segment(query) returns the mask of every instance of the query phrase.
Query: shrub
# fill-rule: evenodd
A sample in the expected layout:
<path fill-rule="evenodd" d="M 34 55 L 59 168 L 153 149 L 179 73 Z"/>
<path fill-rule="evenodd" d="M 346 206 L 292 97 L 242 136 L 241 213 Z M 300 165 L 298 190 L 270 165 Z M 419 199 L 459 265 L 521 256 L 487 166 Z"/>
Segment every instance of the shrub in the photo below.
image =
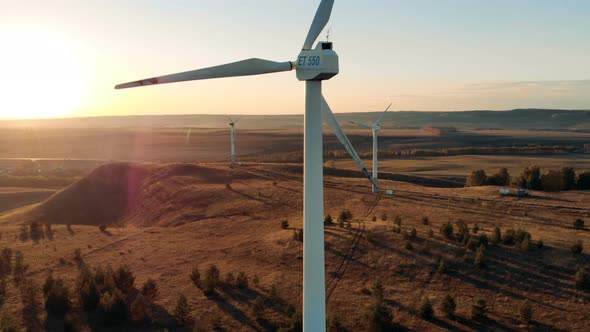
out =
<path fill-rule="evenodd" d="M 417 236 L 417 232 L 416 228 L 412 228 L 410 232 L 410 237 L 412 238 L 416 238 Z"/>
<path fill-rule="evenodd" d="M 201 276 L 197 265 L 195 265 L 192 270 L 190 276 L 190 278 L 193 283 L 197 288 L 201 288 L 202 287 L 201 282 Z"/>
<path fill-rule="evenodd" d="M 562 190 L 573 190 L 577 188 L 576 175 L 574 169 L 571 167 L 561 167 L 560 171 L 562 178 Z"/>
<path fill-rule="evenodd" d="M 9 248 L 4 248 L 0 254 L 0 279 L 2 279 L 9 275 L 12 271 L 12 256 L 13 254 L 11 249 Z"/>
<path fill-rule="evenodd" d="M 479 245 L 479 240 L 475 238 L 471 237 L 467 243 L 466 248 L 470 251 L 475 251 Z"/>
<path fill-rule="evenodd" d="M 467 243 L 469 236 L 469 228 L 467 224 L 464 220 L 460 219 L 456 221 L 457 231 L 456 237 L 456 241 L 460 243 Z"/>
<path fill-rule="evenodd" d="M 303 229 L 295 229 L 293 234 L 293 238 L 294 240 L 299 242 L 303 242 L 304 232 L 303 234 Z"/>
<path fill-rule="evenodd" d="M 88 268 L 83 268 L 80 272 L 77 281 L 77 293 L 81 303 L 84 310 L 89 311 L 94 310 L 98 306 L 100 299 L 100 293 L 94 277 Z"/>
<path fill-rule="evenodd" d="M 159 290 L 156 281 L 151 278 L 148 278 L 143 284 L 141 289 L 141 293 L 144 298 L 147 302 L 152 303 L 158 298 L 159 294 Z"/>
<path fill-rule="evenodd" d="M 135 278 L 133 274 L 127 265 L 123 265 L 116 270 L 114 274 L 114 280 L 116 285 L 122 292 L 126 294 L 130 293 L 133 289 L 134 282 Z"/>
<path fill-rule="evenodd" d="M 264 308 L 264 304 L 263 300 L 259 295 L 251 304 L 250 308 L 252 316 L 256 319 L 257 319 L 261 318 Z"/>
<path fill-rule="evenodd" d="M 485 171 L 482 169 L 478 170 L 475 170 L 471 172 L 466 181 L 465 187 L 469 187 L 476 186 L 481 186 L 486 185 L 487 181 L 487 177 Z"/>
<path fill-rule="evenodd" d="M 29 233 L 28 228 L 26 225 L 22 225 L 20 228 L 20 232 L 19 237 L 20 241 L 25 242 L 29 240 Z"/>
<path fill-rule="evenodd" d="M 276 284 L 273 283 L 269 291 L 269 297 L 272 301 L 276 301 L 280 299 L 279 295 L 278 294 L 278 290 Z"/>
<path fill-rule="evenodd" d="M 540 168 L 535 165 L 531 166 L 528 166 L 523 170 L 521 174 L 516 180 L 516 185 L 525 188 L 530 189 L 537 190 L 541 189 L 541 185 Z"/>
<path fill-rule="evenodd" d="M 244 272 L 239 272 L 236 278 L 236 286 L 241 289 L 247 289 L 249 284 L 248 277 L 246 273 Z"/>
<path fill-rule="evenodd" d="M 280 224 L 281 225 L 281 229 L 287 229 L 289 228 L 289 224 L 288 220 L 282 220 Z"/>
<path fill-rule="evenodd" d="M 456 308 L 456 303 L 454 298 L 450 294 L 446 294 L 439 306 L 440 311 L 446 318 L 450 318 L 454 317 L 455 312 Z"/>
<path fill-rule="evenodd" d="M 259 286 L 260 280 L 258 275 L 256 274 L 255 274 L 252 280 L 252 281 L 255 286 Z"/>
<path fill-rule="evenodd" d="M 532 248 L 531 241 L 527 238 L 526 238 L 520 243 L 519 248 L 522 251 L 528 251 L 532 250 Z"/>
<path fill-rule="evenodd" d="M 375 216 L 374 215 L 371 219 L 371 221 L 376 222 L 377 221 L 377 217 Z"/>
<path fill-rule="evenodd" d="M 577 270 L 577 271 L 574 277 L 574 281 L 576 289 L 586 290 L 590 290 L 590 276 L 587 272 L 585 268 L 581 267 Z"/>
<path fill-rule="evenodd" d="M 477 299 L 475 303 L 472 305 L 471 310 L 471 318 L 475 320 L 480 321 L 486 318 L 486 314 L 488 311 L 487 305 L 485 300 L 483 299 Z"/>
<path fill-rule="evenodd" d="M 370 291 L 372 296 L 374 300 L 378 302 L 382 302 L 384 298 L 384 288 L 381 280 L 380 279 L 376 279 L 373 284 Z"/>
<path fill-rule="evenodd" d="M 426 216 L 425 215 L 422 219 L 423 226 L 424 225 L 428 225 L 429 223 L 429 218 Z"/>
<path fill-rule="evenodd" d="M 487 253 L 487 251 L 485 247 L 480 245 L 477 249 L 476 251 L 475 260 L 475 265 L 477 269 L 481 268 L 485 265 L 485 261 Z"/>
<path fill-rule="evenodd" d="M 494 227 L 492 237 L 492 242 L 496 244 L 501 242 L 502 240 L 501 231 L 499 227 Z"/>
<path fill-rule="evenodd" d="M 28 267 L 24 262 L 24 257 L 21 251 L 15 251 L 15 261 L 13 269 L 13 274 L 16 281 L 21 281 L 24 276 Z"/>
<path fill-rule="evenodd" d="M 104 232 L 102 233 L 106 232 L 107 228 L 107 226 L 103 224 L 99 225 L 99 228 L 100 232 Z"/>
<path fill-rule="evenodd" d="M 41 239 L 44 238 L 44 234 L 43 230 L 42 225 L 37 222 L 33 222 L 29 227 L 29 236 L 33 241 L 37 242 Z"/>
<path fill-rule="evenodd" d="M 584 229 L 584 220 L 580 219 L 576 219 L 574 222 L 574 229 L 580 230 Z"/>
<path fill-rule="evenodd" d="M 70 308 L 69 297 L 70 292 L 67 286 L 65 286 L 63 280 L 58 279 L 48 285 L 46 284 L 44 288 L 45 300 L 45 307 L 46 311 L 50 314 L 58 317 L 62 317 L 68 312 Z M 46 290 L 47 285 L 48 289 Z"/>
<path fill-rule="evenodd" d="M 341 212 L 338 217 L 338 221 L 341 222 L 339 221 L 346 222 L 353 218 L 351 217 L 353 216 L 350 210 L 346 209 L 342 211 Z"/>
<path fill-rule="evenodd" d="M 413 250 L 413 246 L 411 242 L 408 241 L 405 246 L 405 249 L 412 251 Z"/>
<path fill-rule="evenodd" d="M 510 184 L 510 179 L 511 179 L 509 174 L 507 168 L 500 168 L 497 173 L 496 173 L 488 178 L 488 184 L 498 186 L 506 186 Z"/>
<path fill-rule="evenodd" d="M 418 309 L 418 314 L 421 318 L 425 319 L 429 319 L 433 317 L 433 308 L 429 298 L 425 295 L 422 299 Z"/>
<path fill-rule="evenodd" d="M 209 295 L 214 293 L 220 277 L 220 272 L 218 268 L 214 265 L 211 265 L 207 271 L 203 282 L 203 291 L 205 295 Z"/>
<path fill-rule="evenodd" d="M 483 234 L 479 236 L 479 245 L 481 245 L 487 248 L 489 243 L 489 242 L 488 238 L 486 234 Z"/>
<path fill-rule="evenodd" d="M 440 232 L 442 236 L 446 239 L 451 239 L 453 235 L 454 230 L 452 225 L 450 222 L 446 222 L 448 223 L 442 225 L 440 229 Z"/>
<path fill-rule="evenodd" d="M 537 247 L 540 249 L 542 249 L 544 247 L 544 243 L 543 240 L 540 239 L 537 243 Z"/>
<path fill-rule="evenodd" d="M 135 323 L 141 324 L 142 323 L 147 319 L 148 315 L 147 307 L 147 303 L 144 298 L 141 294 L 139 294 L 132 303 L 130 307 L 130 316 L 131 320 Z"/>
<path fill-rule="evenodd" d="M 578 189 L 582 190 L 586 190 L 590 189 L 590 171 L 586 171 L 578 173 L 577 178 Z"/>
<path fill-rule="evenodd" d="M 333 218 L 329 213 L 324 219 L 324 225 L 329 225 L 333 224 Z"/>
<path fill-rule="evenodd" d="M 513 229 L 510 229 L 506 230 L 502 239 L 502 242 L 507 245 L 512 245 L 515 243 L 516 235 L 516 231 Z"/>
<path fill-rule="evenodd" d="M 581 240 L 579 240 L 570 248 L 572 253 L 575 254 L 581 254 L 583 251 L 583 244 Z"/>
<path fill-rule="evenodd" d="M 520 318 L 523 322 L 527 323 L 531 321 L 533 313 L 533 310 L 529 300 L 525 299 L 520 305 L 518 309 Z"/>
<path fill-rule="evenodd" d="M 176 302 L 176 305 L 173 312 L 174 316 L 178 322 L 182 325 L 189 321 L 190 321 L 190 307 L 187 300 L 186 296 L 184 294 L 180 294 Z"/>
<path fill-rule="evenodd" d="M 233 274 L 234 273 L 228 272 L 226 275 L 225 280 L 224 280 L 226 284 L 230 285 L 234 283 L 235 282 L 235 278 Z"/>
<path fill-rule="evenodd" d="M 102 293 L 98 307 L 99 314 L 103 323 L 107 325 L 115 325 L 120 324 L 126 321 L 128 313 L 127 308 L 127 304 L 124 295 L 118 290 L 114 290 L 113 293 L 109 292 Z"/>
<path fill-rule="evenodd" d="M 442 274 L 446 273 L 447 271 L 447 266 L 446 262 L 442 257 L 439 262 L 438 268 L 438 272 Z"/>
<path fill-rule="evenodd" d="M 388 218 L 387 213 L 383 212 L 380 218 L 381 218 L 382 221 L 387 221 Z"/>
<path fill-rule="evenodd" d="M 475 223 L 472 229 L 473 234 L 477 234 L 480 228 L 478 224 L 476 223 Z"/>
<path fill-rule="evenodd" d="M 384 306 L 382 302 L 378 302 L 370 305 L 367 309 L 366 315 L 367 319 L 367 331 L 372 332 L 386 331 L 390 330 L 392 323 L 393 317 L 390 311 Z"/>

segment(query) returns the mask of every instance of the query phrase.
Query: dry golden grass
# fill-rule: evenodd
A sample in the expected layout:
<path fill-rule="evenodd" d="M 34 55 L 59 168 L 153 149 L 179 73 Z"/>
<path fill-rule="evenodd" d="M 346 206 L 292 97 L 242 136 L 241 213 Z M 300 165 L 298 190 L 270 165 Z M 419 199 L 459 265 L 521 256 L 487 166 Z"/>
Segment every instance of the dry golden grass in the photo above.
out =
<path fill-rule="evenodd" d="M 573 288 L 573 277 L 576 267 L 590 264 L 589 256 L 572 257 L 568 247 L 578 238 L 590 247 L 590 232 L 572 229 L 574 218 L 590 219 L 589 192 L 545 193 L 533 192 L 533 197 L 525 199 L 499 197 L 495 187 L 455 188 L 430 188 L 402 182 L 382 181 L 382 188 L 397 190 L 393 196 L 371 194 L 367 179 L 326 176 L 325 211 L 335 217 L 344 209 L 350 209 L 354 216 L 350 230 L 336 225 L 326 227 L 327 280 L 330 310 L 338 311 L 345 326 L 354 332 L 365 329 L 364 309 L 371 299 L 360 291 L 379 278 L 384 281 L 386 306 L 394 313 L 396 323 L 413 331 L 440 331 L 450 329 L 462 331 L 497 330 L 519 330 L 517 307 L 525 297 L 534 305 L 533 329 L 584 331 L 590 324 L 587 308 L 590 295 Z M 142 182 L 128 184 L 139 186 L 138 200 L 116 220 L 92 221 L 96 223 L 121 222 L 128 226 L 107 228 L 110 234 L 101 233 L 97 227 L 73 225 L 73 235 L 62 225 L 54 226 L 53 240 L 43 239 L 38 244 L 18 241 L 18 226 L 14 224 L 35 214 L 35 208 L 0 217 L 12 224 L 1 226 L 0 246 L 22 251 L 30 268 L 27 275 L 41 284 L 48 270 L 65 279 L 73 287 L 78 268 L 73 260 L 74 250 L 79 247 L 88 266 L 128 264 L 136 276 L 136 288 L 149 278 L 156 279 L 161 290 L 151 330 L 174 326 L 170 316 L 179 292 L 187 295 L 193 316 L 202 319 L 219 314 L 221 326 L 227 330 L 265 330 L 285 324 L 289 319 L 282 311 L 287 303 L 301 305 L 302 245 L 292 238 L 293 228 L 301 228 L 302 194 L 301 166 L 294 164 L 252 164 L 231 169 L 221 164 L 153 165 L 141 166 L 148 173 Z M 444 223 L 460 219 L 480 225 L 480 233 L 490 234 L 495 225 L 503 229 L 524 227 L 535 241 L 543 239 L 546 249 L 524 252 L 505 245 L 489 247 L 487 267 L 479 271 L 463 261 L 464 247 L 441 237 L 437 230 Z M 260 277 L 260 284 L 245 292 L 225 286 L 214 296 L 207 298 L 189 281 L 189 273 L 195 263 L 203 273 L 210 264 L 216 264 L 222 273 L 243 271 Z M 428 321 L 417 317 L 416 307 L 421 296 L 429 296 L 436 307 L 447 291 L 457 297 L 457 319 L 449 320 L 436 313 L 436 319 Z M 475 297 L 484 297 L 491 308 L 488 321 L 478 324 L 469 319 L 469 308 Z M 415 250 L 408 251 L 402 235 L 392 232 L 392 219 L 399 214 L 404 230 L 417 229 L 418 238 L 411 241 Z M 2 308 L 22 318 L 22 306 L 19 293 L 9 277 L 9 296 Z M 258 320 L 251 316 L 249 306 L 258 295 L 265 299 L 264 319 Z M 445 257 L 452 267 L 448 275 L 437 274 L 436 268 L 438 257 Z M 75 313 L 81 329 L 95 328 L 78 309 Z M 43 324 L 44 315 L 40 314 L 36 321 L 21 321 L 22 326 Z M 269 292 L 275 283 L 281 301 L 271 299 Z M 81 201 L 80 210 L 92 210 L 93 200 Z M 279 223 L 283 218 L 289 221 L 290 229 L 282 230 Z M 431 247 L 431 254 L 420 253 L 427 242 Z M 422 224 L 422 216 L 429 216 L 429 225 Z M 60 193 L 65 201 L 70 188 Z M 379 220 L 385 212 L 388 221 Z"/>

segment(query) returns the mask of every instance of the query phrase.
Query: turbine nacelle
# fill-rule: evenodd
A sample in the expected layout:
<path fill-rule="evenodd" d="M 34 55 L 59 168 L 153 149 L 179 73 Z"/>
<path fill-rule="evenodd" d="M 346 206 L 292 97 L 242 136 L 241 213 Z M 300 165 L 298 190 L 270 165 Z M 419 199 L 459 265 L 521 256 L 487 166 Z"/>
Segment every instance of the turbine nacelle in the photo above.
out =
<path fill-rule="evenodd" d="M 333 77 L 339 73 L 339 62 L 337 53 L 332 48 L 332 42 L 319 42 L 314 49 L 301 51 L 293 65 L 296 69 L 296 75 L 298 80 L 302 81 L 323 80 L 327 80 Z"/>

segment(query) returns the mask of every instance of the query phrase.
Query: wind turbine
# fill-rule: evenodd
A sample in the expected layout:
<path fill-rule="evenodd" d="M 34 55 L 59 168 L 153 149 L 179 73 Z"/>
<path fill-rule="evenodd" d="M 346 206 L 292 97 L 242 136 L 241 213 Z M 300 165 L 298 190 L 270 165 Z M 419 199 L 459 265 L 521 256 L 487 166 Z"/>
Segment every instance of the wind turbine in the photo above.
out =
<path fill-rule="evenodd" d="M 241 118 L 237 118 L 235 121 L 231 119 L 232 118 L 228 115 L 225 116 L 230 120 L 229 124 L 231 127 L 231 161 L 232 167 L 235 163 L 235 126 L 240 119 Z"/>
<path fill-rule="evenodd" d="M 116 89 L 128 88 L 185 81 L 264 74 L 295 70 L 297 79 L 305 82 L 304 151 L 304 232 L 303 326 L 305 332 L 326 331 L 325 282 L 324 231 L 323 219 L 324 211 L 323 178 L 322 128 L 323 99 L 322 94 L 322 81 L 333 77 L 339 73 L 338 55 L 333 49 L 331 42 L 318 42 L 314 48 L 314 43 L 328 22 L 332 11 L 334 0 L 321 0 L 301 50 L 296 61 L 277 62 L 254 58 L 212 67 L 145 79 L 117 85 Z"/>
<path fill-rule="evenodd" d="M 373 142 L 373 168 L 372 172 L 373 192 L 376 193 L 379 191 L 378 180 L 378 131 L 381 130 L 380 122 L 381 122 L 385 114 L 391 106 L 391 102 L 389 105 L 376 121 L 370 126 L 363 124 L 350 121 L 350 123 L 372 130 Z"/>

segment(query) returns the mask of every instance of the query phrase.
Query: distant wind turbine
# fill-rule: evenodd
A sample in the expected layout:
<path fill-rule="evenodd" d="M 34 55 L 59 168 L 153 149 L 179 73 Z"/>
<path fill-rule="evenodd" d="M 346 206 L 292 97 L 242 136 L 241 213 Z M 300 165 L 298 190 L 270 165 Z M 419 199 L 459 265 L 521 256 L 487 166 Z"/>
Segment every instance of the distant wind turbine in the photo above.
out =
<path fill-rule="evenodd" d="M 231 127 L 231 161 L 232 167 L 235 163 L 235 126 L 238 122 L 241 118 L 239 116 L 235 121 L 231 119 L 232 118 L 228 115 L 225 116 L 230 120 L 229 124 Z"/>
<path fill-rule="evenodd" d="M 324 227 L 323 223 L 324 211 L 323 178 L 322 115 L 323 104 L 322 89 L 322 81 L 330 79 L 339 73 L 338 54 L 334 51 L 332 42 L 318 42 L 314 48 L 313 45 L 328 22 L 335 0 L 321 0 L 297 60 L 293 61 L 277 62 L 254 58 L 212 67 L 163 76 L 150 78 L 118 85 L 114 88 L 119 89 L 177 82 L 217 78 L 256 75 L 295 70 L 297 79 L 305 82 L 304 151 L 304 185 L 303 222 L 304 226 L 303 263 L 303 330 L 309 332 L 326 331 Z"/>
<path fill-rule="evenodd" d="M 385 110 L 380 116 L 371 126 L 350 121 L 350 123 L 355 124 L 364 128 L 371 129 L 373 137 L 373 168 L 372 172 L 373 192 L 377 193 L 379 191 L 378 180 L 378 131 L 381 130 L 380 122 L 381 122 L 384 116 L 391 106 L 391 102 Z"/>

